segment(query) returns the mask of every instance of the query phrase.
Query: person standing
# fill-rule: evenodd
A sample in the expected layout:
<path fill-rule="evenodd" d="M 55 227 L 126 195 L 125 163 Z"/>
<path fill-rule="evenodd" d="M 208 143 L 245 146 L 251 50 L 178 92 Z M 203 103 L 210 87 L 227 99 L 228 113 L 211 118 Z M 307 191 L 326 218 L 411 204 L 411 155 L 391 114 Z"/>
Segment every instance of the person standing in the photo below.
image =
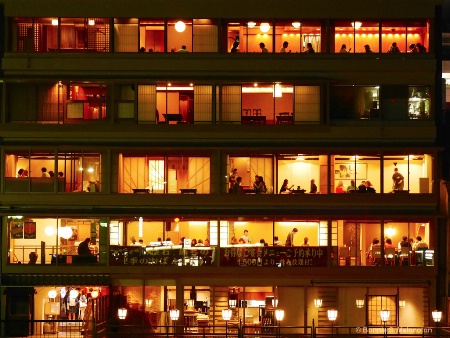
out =
<path fill-rule="evenodd" d="M 229 188 L 231 193 L 231 188 L 232 190 L 236 182 L 238 169 L 237 168 L 233 168 L 229 176 Z"/>
<path fill-rule="evenodd" d="M 290 247 L 294 246 L 294 236 L 298 231 L 298 229 L 297 228 L 293 228 L 293 229 L 288 235 L 285 244 L 285 246 L 290 246 Z"/>
<path fill-rule="evenodd" d="M 251 239 L 249 235 L 248 234 L 248 230 L 244 230 L 244 235 L 240 237 L 242 238 L 240 239 L 243 239 L 245 243 L 245 244 L 249 244 L 251 243 Z"/>
<path fill-rule="evenodd" d="M 78 319 L 83 321 L 85 312 L 87 305 L 87 299 L 86 295 L 85 295 L 83 290 L 81 290 L 81 294 L 79 298 L 79 314 Z"/>
<path fill-rule="evenodd" d="M 392 177 L 393 183 L 393 190 L 403 190 L 404 188 L 404 178 L 402 174 L 398 172 L 398 168 L 394 168 L 394 173 Z"/>

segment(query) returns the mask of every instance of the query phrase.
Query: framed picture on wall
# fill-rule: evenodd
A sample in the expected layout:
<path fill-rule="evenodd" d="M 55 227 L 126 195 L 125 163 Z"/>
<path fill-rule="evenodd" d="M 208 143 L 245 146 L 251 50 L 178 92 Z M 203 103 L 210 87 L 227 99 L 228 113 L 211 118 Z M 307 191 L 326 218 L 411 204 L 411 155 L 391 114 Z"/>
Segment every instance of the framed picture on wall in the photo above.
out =
<path fill-rule="evenodd" d="M 36 239 L 36 222 L 25 222 L 24 225 L 24 238 L 27 239 Z"/>
<path fill-rule="evenodd" d="M 351 180 L 356 178 L 358 180 L 365 180 L 367 177 L 367 163 L 356 163 L 356 168 L 354 163 L 335 163 L 335 180 L 344 180 L 346 179 Z"/>
<path fill-rule="evenodd" d="M 11 238 L 16 239 L 22 239 L 24 236 L 24 226 L 23 222 L 11 221 L 10 224 L 10 228 Z"/>

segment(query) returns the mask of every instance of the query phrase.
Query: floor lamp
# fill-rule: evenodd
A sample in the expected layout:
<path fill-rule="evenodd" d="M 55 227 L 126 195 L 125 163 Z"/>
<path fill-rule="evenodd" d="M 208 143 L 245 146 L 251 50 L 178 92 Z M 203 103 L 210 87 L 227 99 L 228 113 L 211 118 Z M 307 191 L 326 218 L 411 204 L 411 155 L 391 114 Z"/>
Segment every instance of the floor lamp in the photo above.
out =
<path fill-rule="evenodd" d="M 338 311 L 334 309 L 331 309 L 327 311 L 329 322 L 330 320 L 332 325 L 331 328 L 331 336 L 333 336 L 333 329 L 334 321 L 337 319 Z"/>

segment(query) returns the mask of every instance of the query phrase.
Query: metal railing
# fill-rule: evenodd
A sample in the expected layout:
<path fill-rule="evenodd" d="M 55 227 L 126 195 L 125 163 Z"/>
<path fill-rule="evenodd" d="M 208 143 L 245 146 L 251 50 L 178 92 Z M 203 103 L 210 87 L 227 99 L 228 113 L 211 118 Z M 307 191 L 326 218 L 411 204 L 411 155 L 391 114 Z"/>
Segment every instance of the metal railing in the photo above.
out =
<path fill-rule="evenodd" d="M 172 338 L 190 337 L 201 338 L 255 338 L 259 337 L 276 338 L 318 338 L 345 337 L 398 338 L 402 337 L 431 338 L 450 338 L 450 327 L 439 326 L 421 327 L 385 327 L 375 326 L 371 327 L 337 326 L 268 326 L 246 325 L 230 326 L 232 325 L 196 326 L 167 325 L 162 326 L 110 324 L 106 322 L 95 324 L 89 321 L 75 320 L 71 321 L 63 320 L 1 320 L 0 325 L 0 338 L 15 337 L 57 338 L 61 337 L 68 338 Z"/>

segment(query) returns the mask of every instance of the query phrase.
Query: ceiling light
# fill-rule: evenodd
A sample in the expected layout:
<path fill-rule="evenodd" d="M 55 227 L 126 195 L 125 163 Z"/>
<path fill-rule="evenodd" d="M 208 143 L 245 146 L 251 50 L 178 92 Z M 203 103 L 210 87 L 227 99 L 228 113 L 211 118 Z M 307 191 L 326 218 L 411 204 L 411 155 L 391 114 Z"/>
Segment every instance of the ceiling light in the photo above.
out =
<path fill-rule="evenodd" d="M 178 32 L 184 32 L 186 28 L 186 24 L 184 23 L 185 22 L 180 21 L 176 22 L 175 26 L 175 30 Z"/>
<path fill-rule="evenodd" d="M 58 19 L 52 19 L 52 21 L 51 21 L 53 26 L 57 26 L 58 24 Z"/>
<path fill-rule="evenodd" d="M 256 26 L 256 22 L 250 21 L 247 23 L 248 28 L 254 28 Z"/>
<path fill-rule="evenodd" d="M 296 22 L 292 22 L 292 26 L 296 29 L 298 29 L 301 25 L 301 23 L 297 21 Z"/>
<path fill-rule="evenodd" d="M 269 23 L 265 22 L 264 22 L 260 24 L 260 28 L 261 32 L 266 33 L 271 29 L 269 28 L 271 28 Z"/>
<path fill-rule="evenodd" d="M 95 24 L 95 20 L 93 19 L 89 19 L 88 22 L 89 27 L 90 26 L 94 26 Z"/>
<path fill-rule="evenodd" d="M 354 21 L 356 22 L 352 22 L 352 26 L 356 29 L 359 29 L 361 27 L 362 23 L 358 21 Z"/>

